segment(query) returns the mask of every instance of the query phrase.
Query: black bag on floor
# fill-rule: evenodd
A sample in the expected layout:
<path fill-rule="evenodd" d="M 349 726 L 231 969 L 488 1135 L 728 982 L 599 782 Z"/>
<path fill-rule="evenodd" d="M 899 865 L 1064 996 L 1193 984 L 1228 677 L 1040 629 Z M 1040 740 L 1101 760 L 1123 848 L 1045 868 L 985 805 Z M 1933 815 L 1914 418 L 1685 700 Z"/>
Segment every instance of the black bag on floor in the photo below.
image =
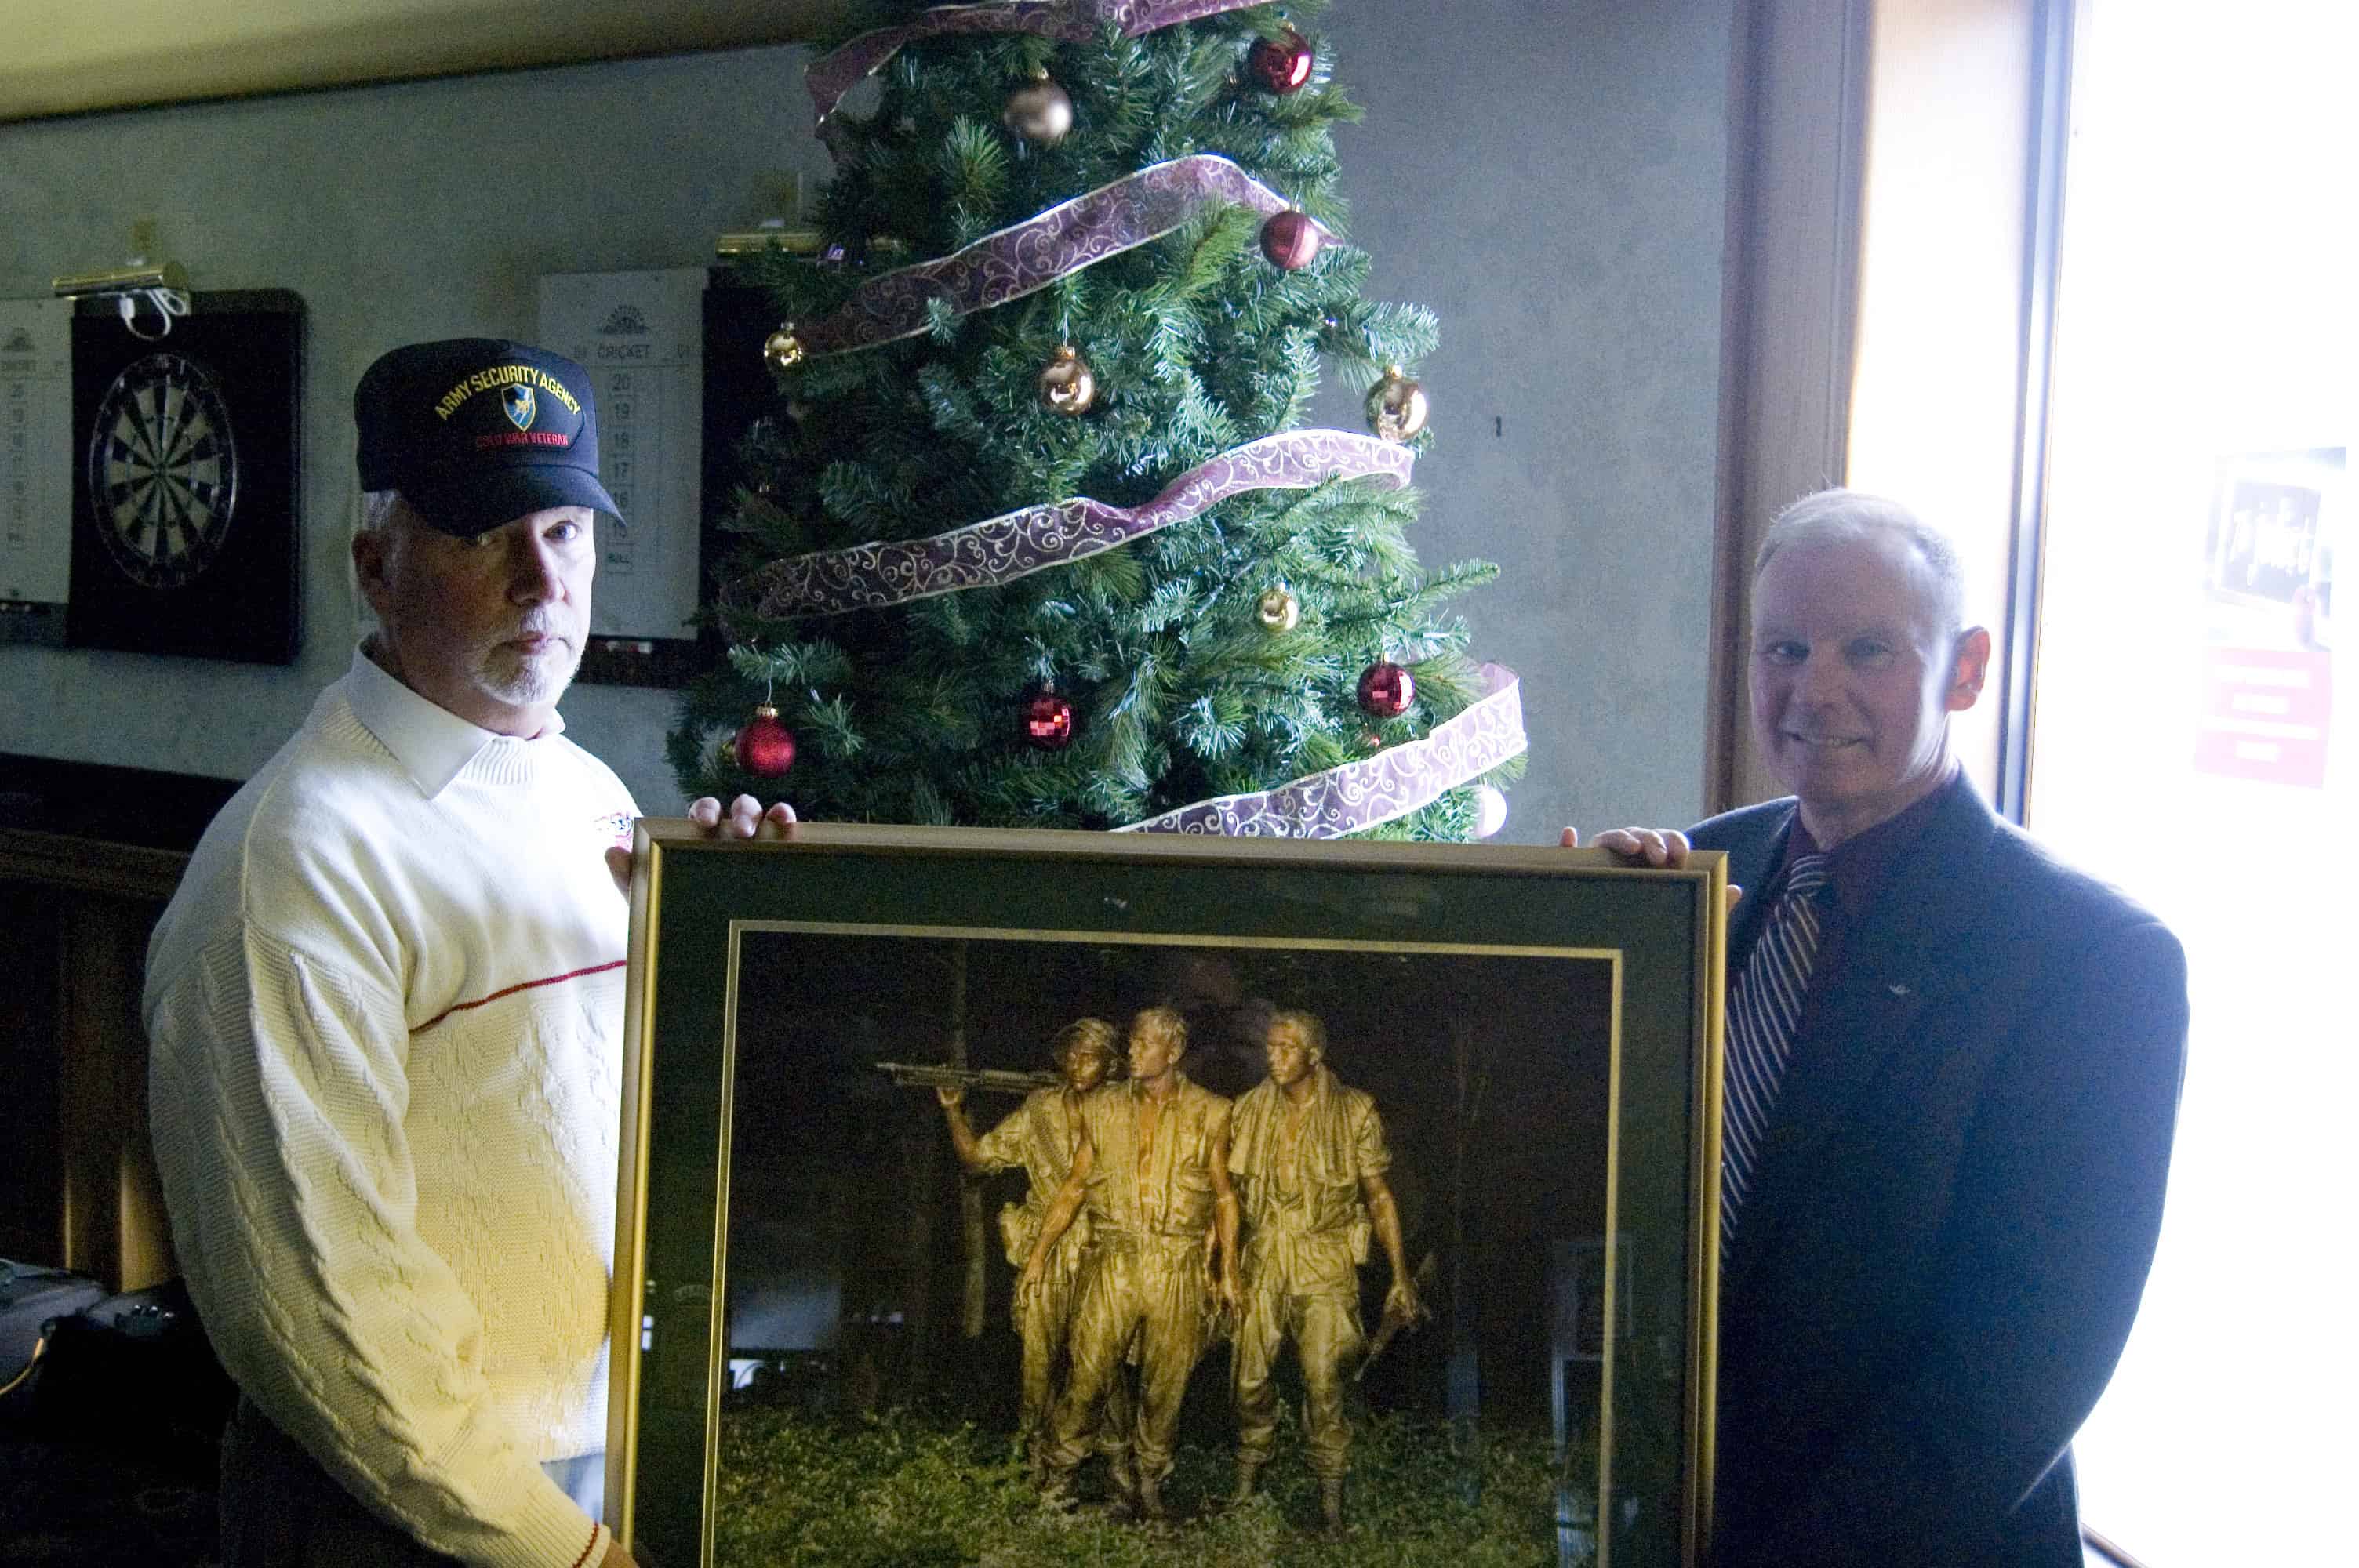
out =
<path fill-rule="evenodd" d="M 96 1281 L 59 1270 L 0 1262 L 0 1386 L 17 1379 L 14 1390 L 0 1398 L 0 1563 L 39 1563 L 60 1568 L 204 1568 L 216 1562 L 218 1436 L 234 1399 L 179 1283 L 107 1298 Z"/>
<path fill-rule="evenodd" d="M 0 1260 L 0 1434 L 22 1433 L 31 1417 L 34 1402 L 33 1387 L 39 1375 L 36 1360 L 45 1353 L 53 1323 L 73 1315 L 103 1298 L 105 1292 L 95 1280 L 61 1269 Z"/>
<path fill-rule="evenodd" d="M 211 1349 L 183 1284 L 176 1280 L 147 1289 L 106 1298 L 55 1323 L 35 1381 L 30 1419 L 35 1433 L 50 1441 L 92 1441 L 209 1477 L 215 1472 L 221 1434 L 237 1394 Z"/>

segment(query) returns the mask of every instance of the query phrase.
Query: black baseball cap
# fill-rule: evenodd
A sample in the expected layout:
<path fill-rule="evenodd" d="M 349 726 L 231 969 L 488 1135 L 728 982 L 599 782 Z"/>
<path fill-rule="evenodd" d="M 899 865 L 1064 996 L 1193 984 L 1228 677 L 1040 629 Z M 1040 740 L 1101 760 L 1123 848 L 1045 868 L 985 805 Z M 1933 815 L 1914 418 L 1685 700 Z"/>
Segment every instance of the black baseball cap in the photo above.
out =
<path fill-rule="evenodd" d="M 467 539 L 524 514 L 557 506 L 580 505 L 619 517 L 619 509 L 600 482 L 594 404 L 588 371 L 564 356 L 508 340 L 468 338 L 412 344 L 384 354 L 366 370 L 354 393 L 359 477 L 364 491 L 397 490 L 423 520 L 440 532 Z"/>

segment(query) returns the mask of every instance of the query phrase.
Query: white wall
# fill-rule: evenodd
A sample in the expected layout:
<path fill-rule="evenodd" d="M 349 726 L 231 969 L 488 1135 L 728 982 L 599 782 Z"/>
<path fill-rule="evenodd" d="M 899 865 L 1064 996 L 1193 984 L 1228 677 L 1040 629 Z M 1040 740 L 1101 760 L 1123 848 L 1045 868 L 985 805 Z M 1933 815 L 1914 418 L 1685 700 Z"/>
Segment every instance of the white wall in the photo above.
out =
<path fill-rule="evenodd" d="M 1336 6 L 1340 74 L 1368 116 L 1338 135 L 1355 240 L 1375 253 L 1374 295 L 1428 303 L 1442 317 L 1442 353 L 1425 369 L 1438 439 L 1416 476 L 1429 503 L 1413 542 L 1429 564 L 1481 556 L 1504 568 L 1495 586 L 1462 600 L 1481 652 L 1521 674 L 1531 769 L 1512 796 L 1507 838 L 1550 841 L 1565 822 L 1589 830 L 1635 822 L 1687 825 L 1702 810 L 1732 0 L 1502 0 L 1462 5 L 1353 0 Z"/>
<path fill-rule="evenodd" d="M 1532 774 L 1516 795 L 1509 837 L 1551 838 L 1559 822 L 1687 821 L 1700 805 L 1731 0 L 1669 0 L 1636 7 L 1560 0 L 1440 7 L 1398 0 L 1348 0 L 1331 14 L 1345 79 L 1370 114 L 1340 136 L 1357 240 L 1376 253 L 1375 291 L 1432 304 L 1444 316 L 1445 351 L 1427 371 L 1441 441 L 1419 469 L 1431 504 L 1416 543 L 1430 562 L 1485 555 L 1507 568 L 1500 585 L 1465 601 L 1483 653 L 1519 668 L 1534 743 Z M 240 778 L 263 762 L 348 659 L 354 620 L 342 550 L 353 502 L 349 387 L 372 357 L 401 341 L 466 333 L 531 335 L 541 273 L 689 265 L 709 259 L 712 236 L 760 214 L 789 170 L 823 178 L 826 157 L 808 131 L 798 50 L 754 49 L 0 126 L 0 297 L 42 295 L 51 273 L 114 264 L 144 217 L 200 288 L 291 287 L 310 307 L 305 423 L 303 651 L 288 669 L 0 644 L 0 751 Z M 571 733 L 610 762 L 651 811 L 676 810 L 680 798 L 661 755 L 670 694 L 582 685 L 565 701 Z M 1340 389 L 1326 419 L 1356 420 L 1357 389 Z"/>
<path fill-rule="evenodd" d="M 355 503 L 350 388 L 375 354 L 408 341 L 465 334 L 531 336 L 540 273 L 686 265 L 710 258 L 712 236 L 754 216 L 778 170 L 824 168 L 824 155 L 809 134 L 796 50 L 768 50 L 516 73 L 0 126 L 0 295 L 44 293 L 50 273 L 110 265 L 126 252 L 135 218 L 156 218 L 161 252 L 182 260 L 196 288 L 278 287 L 299 292 L 309 308 L 303 442 L 304 640 L 298 665 L 284 668 L 0 645 L 0 750 L 242 778 L 267 758 L 349 660 L 355 621 L 343 551 Z M 565 703 L 570 731 L 607 759 L 650 810 L 672 810 L 679 799 L 660 750 L 673 699 L 662 692 L 582 686 Z"/>

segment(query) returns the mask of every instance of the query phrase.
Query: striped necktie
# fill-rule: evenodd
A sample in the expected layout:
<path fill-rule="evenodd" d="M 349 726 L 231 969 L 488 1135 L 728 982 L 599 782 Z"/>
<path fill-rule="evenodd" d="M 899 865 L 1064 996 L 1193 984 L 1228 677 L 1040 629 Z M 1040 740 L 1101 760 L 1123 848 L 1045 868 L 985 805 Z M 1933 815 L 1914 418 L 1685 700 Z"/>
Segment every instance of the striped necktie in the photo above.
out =
<path fill-rule="evenodd" d="M 1729 999 L 1723 1072 L 1721 1245 L 1724 1256 L 1763 1142 L 1783 1075 L 1820 935 L 1819 895 L 1827 883 L 1825 854 L 1808 854 L 1791 860 L 1782 891 Z"/>

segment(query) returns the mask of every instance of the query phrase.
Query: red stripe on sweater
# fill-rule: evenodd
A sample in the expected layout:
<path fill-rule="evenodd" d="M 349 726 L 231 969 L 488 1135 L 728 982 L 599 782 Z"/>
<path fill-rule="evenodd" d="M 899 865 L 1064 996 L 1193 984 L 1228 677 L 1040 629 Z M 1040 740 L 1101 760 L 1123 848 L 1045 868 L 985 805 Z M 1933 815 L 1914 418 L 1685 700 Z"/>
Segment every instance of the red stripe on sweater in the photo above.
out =
<path fill-rule="evenodd" d="M 555 976 L 519 983 L 474 1000 L 456 1004 L 411 1033 L 421 1033 L 430 1031 L 453 1013 L 484 1006 L 510 995 L 532 989 L 562 983 L 578 979 L 625 967 L 628 960 L 615 960 Z"/>

